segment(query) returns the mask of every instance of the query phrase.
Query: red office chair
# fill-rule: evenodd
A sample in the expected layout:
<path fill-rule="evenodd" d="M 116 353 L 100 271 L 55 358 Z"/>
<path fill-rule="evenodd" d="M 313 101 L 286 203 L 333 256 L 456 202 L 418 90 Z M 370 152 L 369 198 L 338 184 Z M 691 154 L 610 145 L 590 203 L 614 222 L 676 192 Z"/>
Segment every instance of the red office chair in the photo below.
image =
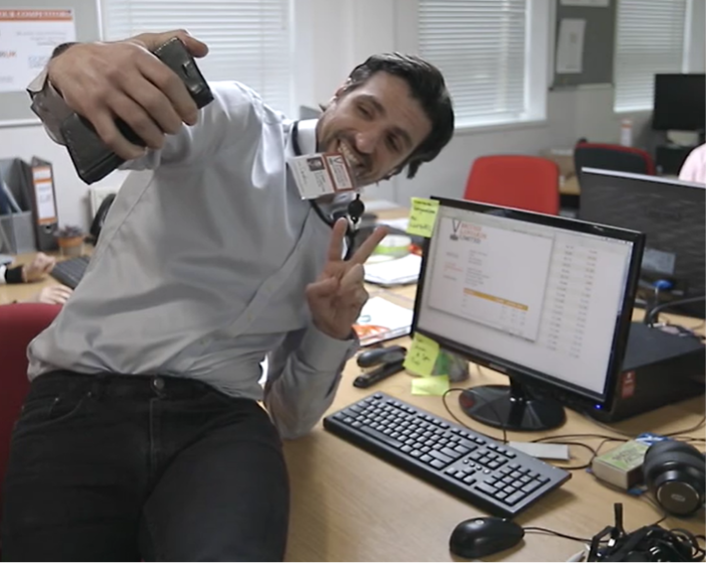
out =
<path fill-rule="evenodd" d="M 62 306 L 36 303 L 19 303 L 0 306 L 0 486 L 4 479 L 8 461 L 10 440 L 14 423 L 18 417 L 22 405 L 29 388 L 27 373 L 28 361 L 26 351 L 29 342 L 50 324 Z M 0 490 L 0 513 L 2 508 L 1 489 Z"/>
<path fill-rule="evenodd" d="M 576 172 L 579 178 L 582 168 L 592 168 L 649 175 L 656 175 L 655 164 L 649 153 L 641 149 L 619 145 L 610 144 L 581 142 L 576 145 L 574 153 L 574 159 Z"/>
<path fill-rule="evenodd" d="M 559 211 L 559 169 L 556 163 L 545 158 L 521 155 L 481 156 L 474 161 L 467 182 L 464 198 L 496 205 L 516 208 L 553 215 L 557 215 Z"/>

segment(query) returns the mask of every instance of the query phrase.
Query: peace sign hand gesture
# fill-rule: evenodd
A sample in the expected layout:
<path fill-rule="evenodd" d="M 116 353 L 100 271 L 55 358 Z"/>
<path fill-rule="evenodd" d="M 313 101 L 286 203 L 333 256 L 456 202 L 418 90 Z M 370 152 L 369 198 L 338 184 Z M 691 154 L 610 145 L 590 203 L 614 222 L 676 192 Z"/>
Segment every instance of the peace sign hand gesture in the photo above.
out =
<path fill-rule="evenodd" d="M 306 295 L 315 327 L 327 335 L 336 339 L 344 340 L 350 337 L 352 328 L 369 296 L 364 287 L 364 269 L 363 265 L 387 233 L 386 227 L 379 227 L 365 241 L 348 261 L 343 261 L 342 244 L 347 228 L 347 221 L 342 218 L 337 221 L 333 228 L 328 254 L 328 260 L 317 281 L 308 285 L 306 289 Z"/>

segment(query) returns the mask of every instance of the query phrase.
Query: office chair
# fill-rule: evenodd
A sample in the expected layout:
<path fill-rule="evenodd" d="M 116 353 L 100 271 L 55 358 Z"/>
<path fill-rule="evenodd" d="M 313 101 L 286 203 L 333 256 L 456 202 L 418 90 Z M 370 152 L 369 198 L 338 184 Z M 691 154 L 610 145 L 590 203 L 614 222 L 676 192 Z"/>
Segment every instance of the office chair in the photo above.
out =
<path fill-rule="evenodd" d="M 574 153 L 575 172 L 579 175 L 583 167 L 649 175 L 656 175 L 654 162 L 650 154 L 643 150 L 635 148 L 612 144 L 580 142 L 576 145 Z"/>
<path fill-rule="evenodd" d="M 8 461 L 10 442 L 13 426 L 19 415 L 25 397 L 29 389 L 27 374 L 28 363 L 26 349 L 31 340 L 48 326 L 56 316 L 62 306 L 36 303 L 20 303 L 0 306 L 0 478 L 0 486 L 4 479 Z M 2 519 L 2 493 L 0 489 L 0 522 Z"/>
<path fill-rule="evenodd" d="M 520 155 L 479 156 L 472 164 L 463 199 L 554 215 L 559 215 L 559 169 L 557 164 L 551 160 L 539 157 Z"/>

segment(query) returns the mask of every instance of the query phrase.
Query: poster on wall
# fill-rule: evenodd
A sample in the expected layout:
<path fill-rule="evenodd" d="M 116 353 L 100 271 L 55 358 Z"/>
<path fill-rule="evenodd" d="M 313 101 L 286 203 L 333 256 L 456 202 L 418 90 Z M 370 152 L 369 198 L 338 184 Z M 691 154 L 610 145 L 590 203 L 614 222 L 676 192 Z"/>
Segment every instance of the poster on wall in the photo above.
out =
<path fill-rule="evenodd" d="M 76 34 L 73 10 L 69 9 L 50 10 L 46 9 L 22 9 L 0 9 L 0 92 L 13 92 L 24 91 L 32 80 L 37 76 L 49 59 L 55 47 L 63 43 L 76 41 Z"/>

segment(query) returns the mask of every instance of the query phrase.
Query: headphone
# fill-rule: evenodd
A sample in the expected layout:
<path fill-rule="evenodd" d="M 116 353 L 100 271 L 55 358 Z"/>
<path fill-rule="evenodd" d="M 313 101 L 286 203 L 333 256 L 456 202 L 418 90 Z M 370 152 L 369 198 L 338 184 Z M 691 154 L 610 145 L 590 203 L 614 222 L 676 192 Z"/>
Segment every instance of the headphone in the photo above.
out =
<path fill-rule="evenodd" d="M 671 514 L 679 516 L 687 516 L 694 513 L 705 504 L 706 490 L 706 480 L 705 457 L 695 447 L 683 442 L 672 440 L 665 440 L 652 444 L 645 454 L 643 465 L 643 472 L 646 485 L 662 508 Z"/>
<path fill-rule="evenodd" d="M 350 202 L 347 207 L 346 213 L 339 212 L 332 217 L 328 217 L 314 199 L 309 200 L 311 206 L 315 211 L 319 218 L 331 228 L 333 228 L 336 221 L 341 217 L 346 217 L 348 222 L 346 233 L 346 239 L 347 247 L 344 260 L 350 259 L 354 251 L 356 233 L 366 208 L 360 198 L 358 191 L 355 199 Z M 298 137 L 298 122 L 295 121 L 292 128 L 292 143 L 295 155 L 299 157 L 302 153 Z"/>

